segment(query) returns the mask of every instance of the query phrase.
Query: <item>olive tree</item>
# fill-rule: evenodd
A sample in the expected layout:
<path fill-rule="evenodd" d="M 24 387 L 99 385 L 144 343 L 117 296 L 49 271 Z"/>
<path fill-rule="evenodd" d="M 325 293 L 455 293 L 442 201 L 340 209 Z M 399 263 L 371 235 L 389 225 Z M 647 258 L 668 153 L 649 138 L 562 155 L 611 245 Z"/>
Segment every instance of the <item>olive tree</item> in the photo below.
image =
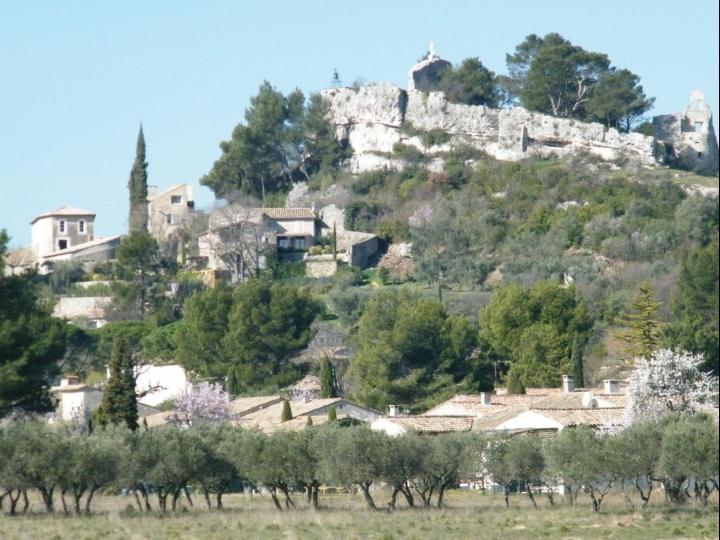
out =
<path fill-rule="evenodd" d="M 575 500 L 580 489 L 589 494 L 592 500 L 594 512 L 599 512 L 603 499 L 614 483 L 616 476 L 612 466 L 612 457 L 610 453 L 610 446 L 609 435 L 601 434 L 586 426 L 580 426 L 575 428 L 565 429 L 546 443 L 544 450 L 545 458 L 549 471 L 571 489 L 574 493 L 573 500 Z"/>

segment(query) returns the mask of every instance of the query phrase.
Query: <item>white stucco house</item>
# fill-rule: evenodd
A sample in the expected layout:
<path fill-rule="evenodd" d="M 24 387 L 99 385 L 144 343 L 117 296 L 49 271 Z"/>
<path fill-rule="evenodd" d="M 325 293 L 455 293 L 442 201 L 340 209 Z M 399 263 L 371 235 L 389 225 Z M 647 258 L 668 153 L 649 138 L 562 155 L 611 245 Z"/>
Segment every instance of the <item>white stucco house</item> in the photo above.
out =
<path fill-rule="evenodd" d="M 155 407 L 160 404 L 170 399 L 174 399 L 191 388 L 191 384 L 188 378 L 187 373 L 183 367 L 179 365 L 144 365 L 137 368 L 136 377 L 136 392 L 138 396 L 138 402 L 142 404 Z"/>

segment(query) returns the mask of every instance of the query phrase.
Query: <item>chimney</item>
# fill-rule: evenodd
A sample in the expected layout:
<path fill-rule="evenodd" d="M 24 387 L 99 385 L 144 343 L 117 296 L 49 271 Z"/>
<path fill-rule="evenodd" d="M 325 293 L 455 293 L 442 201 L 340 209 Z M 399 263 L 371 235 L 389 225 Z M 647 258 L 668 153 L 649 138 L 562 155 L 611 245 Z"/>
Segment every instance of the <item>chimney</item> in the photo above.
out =
<path fill-rule="evenodd" d="M 596 408 L 598 405 L 597 401 L 594 397 L 593 392 L 583 392 L 582 397 L 582 403 L 583 407 L 592 408 Z"/>
<path fill-rule="evenodd" d="M 389 407 L 388 416 L 392 417 L 399 416 L 400 414 L 400 406 L 398 405 L 389 405 Z"/>
<path fill-rule="evenodd" d="M 604 385 L 604 394 L 620 394 L 619 381 L 617 380 L 611 379 L 607 379 L 603 381 Z"/>
<path fill-rule="evenodd" d="M 483 405 L 487 405 L 485 406 L 491 405 L 492 401 L 491 396 L 492 394 L 489 392 L 481 392 L 480 395 L 480 403 Z"/>
<path fill-rule="evenodd" d="M 562 387 L 563 393 L 572 393 L 575 391 L 575 387 L 574 380 L 573 376 L 567 375 L 562 375 Z"/>

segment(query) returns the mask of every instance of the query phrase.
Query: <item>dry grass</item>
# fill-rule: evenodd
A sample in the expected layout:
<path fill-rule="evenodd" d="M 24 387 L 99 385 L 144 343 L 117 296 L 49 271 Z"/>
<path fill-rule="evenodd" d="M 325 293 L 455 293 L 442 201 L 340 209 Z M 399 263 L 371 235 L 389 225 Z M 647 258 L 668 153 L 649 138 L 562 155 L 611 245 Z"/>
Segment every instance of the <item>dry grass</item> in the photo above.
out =
<path fill-rule="evenodd" d="M 45 515 L 38 501 L 33 499 L 30 515 L 17 517 L 0 516 L 0 540 L 43 539 L 172 539 L 280 538 L 287 539 L 414 539 L 501 538 L 505 540 L 519 538 L 609 538 L 613 539 L 718 538 L 718 514 L 717 497 L 708 511 L 689 506 L 681 509 L 667 507 L 659 502 L 646 511 L 628 508 L 619 497 L 611 498 L 600 514 L 593 514 L 587 500 L 580 500 L 578 508 L 569 507 L 561 503 L 552 508 L 542 499 L 539 510 L 534 510 L 525 496 L 512 496 L 510 510 L 504 509 L 501 497 L 471 492 L 451 492 L 447 499 L 448 508 L 441 510 L 410 510 L 402 508 L 394 512 L 368 512 L 360 496 L 328 495 L 321 497 L 322 511 L 313 513 L 298 500 L 298 510 L 280 513 L 274 510 L 269 497 L 234 495 L 227 496 L 227 510 L 210 512 L 200 507 L 202 500 L 195 500 L 196 508 L 166 515 L 137 513 L 132 506 L 133 497 L 99 496 L 92 516 L 72 517 Z M 383 501 L 386 494 L 379 493 L 376 500 Z"/>

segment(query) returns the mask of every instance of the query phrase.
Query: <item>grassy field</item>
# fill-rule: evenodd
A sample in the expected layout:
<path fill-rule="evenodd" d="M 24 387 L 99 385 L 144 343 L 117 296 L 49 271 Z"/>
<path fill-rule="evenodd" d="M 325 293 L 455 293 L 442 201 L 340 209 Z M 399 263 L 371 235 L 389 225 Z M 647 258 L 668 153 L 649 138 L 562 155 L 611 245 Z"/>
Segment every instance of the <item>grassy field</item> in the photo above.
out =
<path fill-rule="evenodd" d="M 360 496 L 342 495 L 321 496 L 322 511 L 316 513 L 306 509 L 298 499 L 298 510 L 280 513 L 274 510 L 269 497 L 234 495 L 227 496 L 227 510 L 207 512 L 198 496 L 195 509 L 185 509 L 175 514 L 141 514 L 132 509 L 132 497 L 108 496 L 99 497 L 92 516 L 72 517 L 45 515 L 38 501 L 34 500 L 29 515 L 16 517 L 0 516 L 0 540 L 40 539 L 47 540 L 72 539 L 224 539 L 228 538 L 295 539 L 452 539 L 464 538 L 503 539 L 547 538 L 560 539 L 587 538 L 637 539 L 683 538 L 718 538 L 718 509 L 716 496 L 710 509 L 706 510 L 689 505 L 681 509 L 667 507 L 660 501 L 646 511 L 628 508 L 619 496 L 609 499 L 601 514 L 592 513 L 588 500 L 580 499 L 578 507 L 570 507 L 561 502 L 551 508 L 543 498 L 537 510 L 533 509 L 527 498 L 521 495 L 512 496 L 510 510 L 505 510 L 501 497 L 471 492 L 451 492 L 447 499 L 447 508 L 440 510 L 410 510 L 402 507 L 392 513 L 384 511 L 368 512 Z M 379 494 L 376 498 L 381 503 L 384 494 Z"/>

